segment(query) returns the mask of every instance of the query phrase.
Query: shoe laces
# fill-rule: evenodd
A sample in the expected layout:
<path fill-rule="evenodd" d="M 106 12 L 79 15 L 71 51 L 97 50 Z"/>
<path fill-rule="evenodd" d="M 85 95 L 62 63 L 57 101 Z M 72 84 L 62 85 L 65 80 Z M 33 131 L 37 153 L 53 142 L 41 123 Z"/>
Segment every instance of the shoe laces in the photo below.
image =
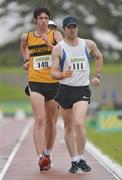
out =
<path fill-rule="evenodd" d="M 87 165 L 85 160 L 83 160 L 81 159 L 78 164 L 78 166 L 79 166 L 85 170 L 85 169 L 90 170 L 91 170 L 90 166 Z"/>
<path fill-rule="evenodd" d="M 72 163 L 72 167 L 77 167 L 77 162 L 73 162 L 75 161 L 71 162 Z"/>

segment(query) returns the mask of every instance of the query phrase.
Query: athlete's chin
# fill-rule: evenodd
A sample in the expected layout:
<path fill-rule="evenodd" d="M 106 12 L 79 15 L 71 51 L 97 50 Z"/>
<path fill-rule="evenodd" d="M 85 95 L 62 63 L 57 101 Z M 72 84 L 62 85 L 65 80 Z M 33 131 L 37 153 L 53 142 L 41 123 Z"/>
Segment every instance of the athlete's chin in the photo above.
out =
<path fill-rule="evenodd" d="M 77 37 L 73 35 L 72 37 L 71 35 L 71 38 L 72 40 L 76 38 Z"/>
<path fill-rule="evenodd" d="M 73 39 L 77 37 L 75 34 L 71 34 L 71 38 Z"/>
<path fill-rule="evenodd" d="M 47 24 L 42 24 L 40 25 L 41 29 L 45 29 L 49 27 L 48 26 Z"/>

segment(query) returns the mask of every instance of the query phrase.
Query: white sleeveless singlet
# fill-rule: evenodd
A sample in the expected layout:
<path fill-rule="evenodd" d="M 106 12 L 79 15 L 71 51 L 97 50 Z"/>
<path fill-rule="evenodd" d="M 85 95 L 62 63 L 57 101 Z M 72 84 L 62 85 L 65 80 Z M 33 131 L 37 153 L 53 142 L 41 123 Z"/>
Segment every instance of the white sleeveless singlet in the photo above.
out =
<path fill-rule="evenodd" d="M 89 52 L 86 46 L 85 41 L 84 39 L 80 39 L 79 37 L 79 44 L 75 46 L 71 46 L 69 45 L 63 40 L 60 42 L 59 43 L 62 49 L 62 56 L 60 64 L 61 71 L 65 71 L 70 68 L 72 71 L 73 69 L 73 76 L 69 78 L 66 78 L 60 81 L 61 84 L 63 84 L 71 86 L 85 86 L 89 85 L 89 76 L 90 72 L 89 63 L 90 57 Z"/>

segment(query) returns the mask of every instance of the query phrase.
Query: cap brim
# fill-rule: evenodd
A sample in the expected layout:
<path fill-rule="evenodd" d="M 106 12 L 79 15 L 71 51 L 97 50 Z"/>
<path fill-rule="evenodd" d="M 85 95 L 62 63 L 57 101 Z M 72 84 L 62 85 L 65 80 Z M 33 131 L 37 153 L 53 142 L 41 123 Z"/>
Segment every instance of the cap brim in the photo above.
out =
<path fill-rule="evenodd" d="M 78 26 L 77 23 L 73 22 L 75 23 L 72 22 L 70 23 L 69 23 L 65 26 L 68 27 L 72 25 Z"/>
<path fill-rule="evenodd" d="M 48 25 L 52 25 L 57 26 L 55 22 L 50 20 L 49 21 Z"/>
<path fill-rule="evenodd" d="M 58 27 L 57 26 L 57 25 L 52 24 L 48 24 L 48 26 Z"/>

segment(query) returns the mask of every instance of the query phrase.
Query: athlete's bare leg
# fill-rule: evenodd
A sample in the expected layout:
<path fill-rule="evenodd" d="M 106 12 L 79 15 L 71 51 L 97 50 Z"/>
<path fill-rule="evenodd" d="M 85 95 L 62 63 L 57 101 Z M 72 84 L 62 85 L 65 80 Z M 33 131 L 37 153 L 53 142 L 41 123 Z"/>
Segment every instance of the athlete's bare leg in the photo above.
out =
<path fill-rule="evenodd" d="M 72 109 L 63 109 L 62 107 L 62 113 L 64 122 L 65 134 L 65 140 L 70 156 L 73 157 L 77 155 L 76 145 L 75 141 L 74 130 L 72 118 Z"/>
<path fill-rule="evenodd" d="M 45 108 L 45 101 L 44 97 L 40 94 L 35 92 L 30 92 L 30 98 L 32 106 L 33 111 L 34 113 L 35 119 L 33 132 L 33 136 L 36 149 L 38 156 L 42 154 L 43 154 L 43 152 L 45 148 L 45 125 L 46 121 Z"/>
<path fill-rule="evenodd" d="M 58 113 L 58 103 L 54 100 L 49 100 L 51 101 L 47 101 L 45 104 L 46 116 L 46 127 L 45 131 L 46 137 L 46 150 L 47 150 L 51 151 L 55 140 L 56 134 L 56 125 Z"/>
<path fill-rule="evenodd" d="M 77 149 L 79 155 L 83 155 L 86 141 L 86 134 L 84 124 L 85 117 L 88 109 L 88 102 L 86 101 L 80 101 L 76 103 L 73 106 L 73 122 L 75 130 L 76 139 Z"/>

